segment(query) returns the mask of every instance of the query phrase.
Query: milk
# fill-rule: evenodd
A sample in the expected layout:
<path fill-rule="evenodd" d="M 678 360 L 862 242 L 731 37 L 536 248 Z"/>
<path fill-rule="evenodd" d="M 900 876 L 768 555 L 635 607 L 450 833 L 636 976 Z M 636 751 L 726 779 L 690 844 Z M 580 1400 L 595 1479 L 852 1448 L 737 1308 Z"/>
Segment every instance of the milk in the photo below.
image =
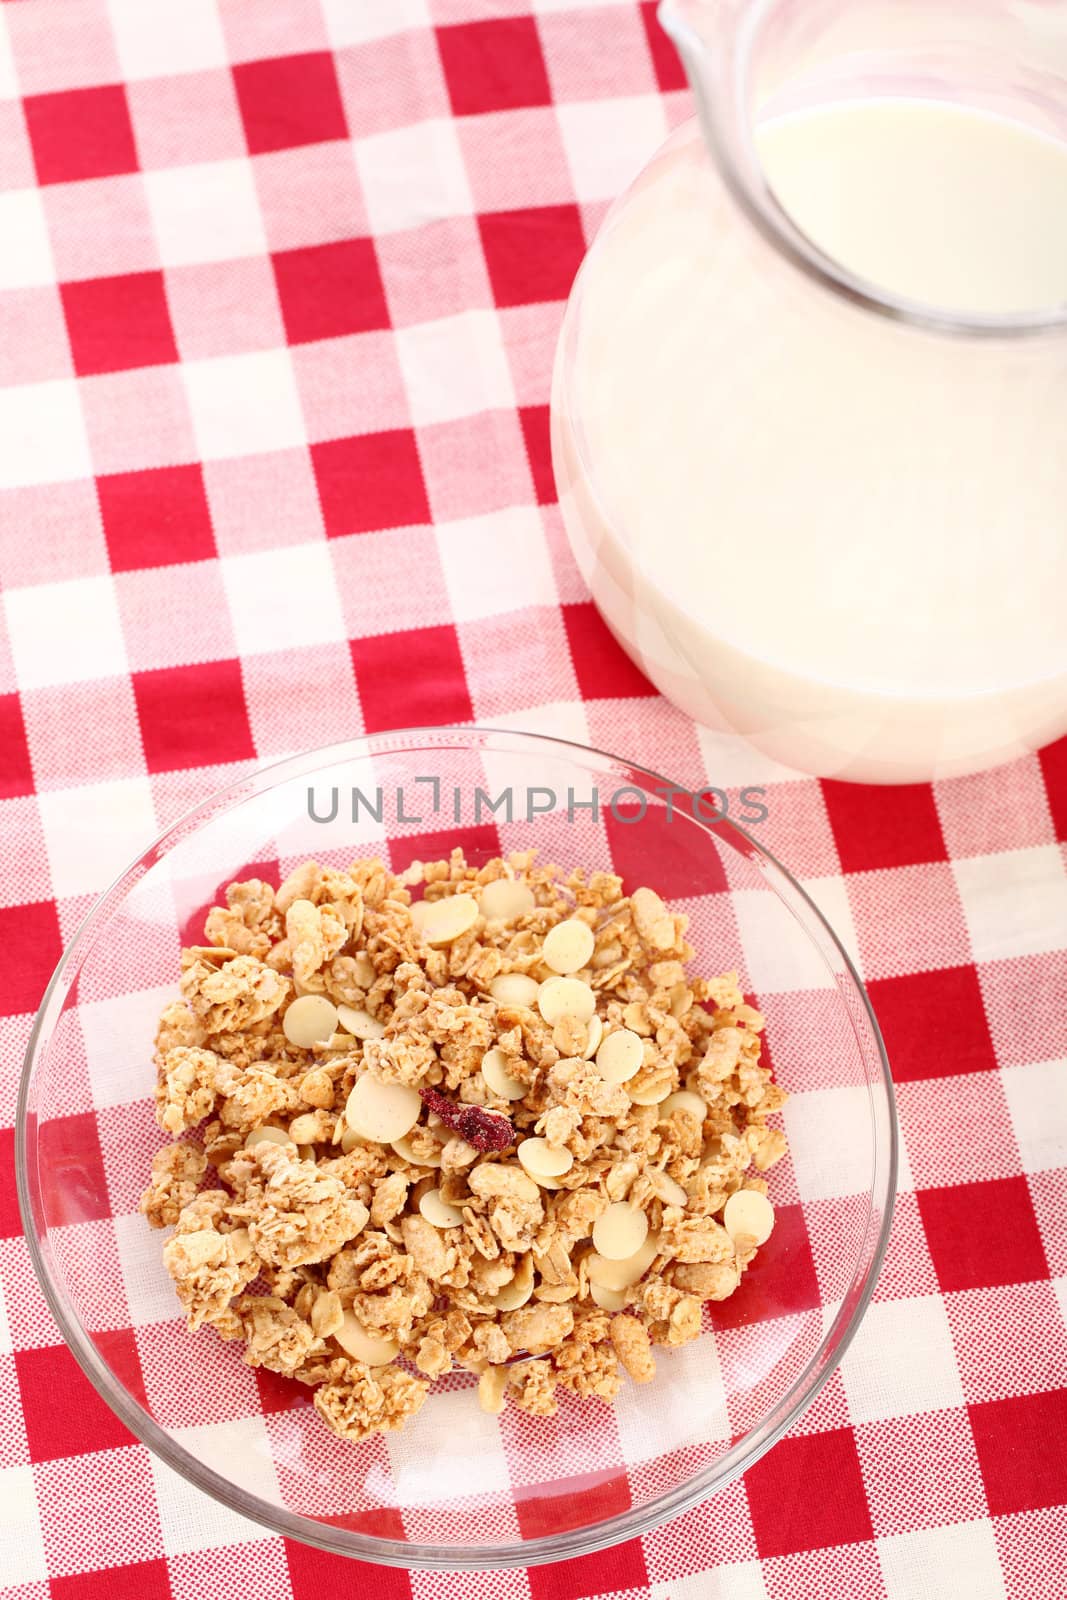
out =
<path fill-rule="evenodd" d="M 585 267 L 567 319 L 554 396 L 554 453 L 565 519 L 582 568 L 609 623 L 660 688 L 704 722 L 741 731 L 778 759 L 824 774 L 901 782 L 962 771 L 1030 749 L 1067 728 L 1067 330 L 1026 338 L 961 338 L 900 324 L 813 284 L 743 217 L 690 127 L 676 135 L 612 216 Z M 990 113 L 918 99 L 834 103 L 780 117 L 755 131 L 766 181 L 797 224 L 828 256 L 881 289 L 959 315 L 1045 311 L 1067 302 L 1067 148 L 1042 134 Z"/>

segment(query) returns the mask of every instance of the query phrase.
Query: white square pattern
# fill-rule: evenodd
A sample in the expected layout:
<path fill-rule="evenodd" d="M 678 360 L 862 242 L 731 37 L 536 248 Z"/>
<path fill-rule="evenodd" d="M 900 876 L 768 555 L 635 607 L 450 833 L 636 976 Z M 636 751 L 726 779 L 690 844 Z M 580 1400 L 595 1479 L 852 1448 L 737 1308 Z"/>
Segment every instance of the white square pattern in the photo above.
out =
<path fill-rule="evenodd" d="M 669 131 L 663 98 L 658 93 L 586 102 L 558 104 L 556 111 L 578 202 L 610 201 L 623 192 L 666 137 Z"/>
<path fill-rule="evenodd" d="M 438 546 L 454 618 L 459 623 L 539 606 L 553 606 L 556 602 L 556 587 L 540 518 L 535 507 L 519 507 L 437 526 Z"/>
<path fill-rule="evenodd" d="M 768 1600 L 767 1590 L 763 1579 L 761 1562 L 754 1560 L 717 1566 L 713 1570 L 653 1584 L 650 1591 L 652 1600 Z"/>
<path fill-rule="evenodd" d="M 338 48 L 365 43 L 404 31 L 431 27 L 433 20 L 426 0 L 360 0 L 356 5 L 350 0 L 319 0 L 333 48 Z"/>
<path fill-rule="evenodd" d="M 216 0 L 153 0 L 149 6 L 142 0 L 108 0 L 110 19 L 123 76 L 134 80 L 223 67 L 228 64 L 227 50 Z"/>
<path fill-rule="evenodd" d="M 0 254 L 0 291 L 52 283 L 56 277 L 44 208 L 39 190 L 22 189 L 0 194 L 0 239 L 4 242 Z"/>
<path fill-rule="evenodd" d="M 453 122 L 433 118 L 412 126 L 367 137 L 354 143 L 354 152 L 372 232 L 385 233 L 408 230 L 434 220 L 471 213 L 474 208 L 462 153 Z"/>
<path fill-rule="evenodd" d="M 1024 1171 L 1034 1173 L 1067 1166 L 1067 1057 L 1056 1060 L 1005 1068 L 1000 1072 Z"/>
<path fill-rule="evenodd" d="M 54 892 L 60 897 L 99 893 L 122 872 L 159 831 L 148 777 L 124 779 L 96 785 L 45 792 L 38 799 Z"/>
<path fill-rule="evenodd" d="M 81 1002 L 78 1011 L 94 1105 L 97 1110 L 144 1100 L 154 1079 L 150 1063 L 151 1045 L 160 1015 L 165 1006 L 179 997 L 176 983 L 148 988 L 102 1000 Z M 144 1041 L 143 1051 L 131 1047 L 131 1041 Z"/>
<path fill-rule="evenodd" d="M 515 406 L 515 397 L 497 315 L 491 310 L 471 310 L 452 317 L 396 330 L 396 347 L 408 397 L 412 421 L 416 427 Z"/>
<path fill-rule="evenodd" d="M 286 348 L 183 363 L 182 369 L 199 453 L 203 459 L 214 460 L 294 447 L 305 443 L 305 426 L 290 357 Z"/>
<path fill-rule="evenodd" d="M 243 158 L 184 167 L 174 167 L 145 172 L 143 180 L 163 266 L 168 267 L 241 258 L 266 253 L 267 242 L 250 162 Z"/>
<path fill-rule="evenodd" d="M 813 782 L 795 769 L 780 763 L 738 735 L 725 731 L 718 731 L 694 725 L 708 782 L 723 787 L 763 786 L 802 779 Z M 787 804 L 789 796 L 785 794 L 780 803 Z"/>
<path fill-rule="evenodd" d="M 11 48 L 6 19 L 0 11 L 0 100 L 16 99 L 21 93 Z M 388 4 L 390 0 L 384 0 Z"/>
<path fill-rule="evenodd" d="M 844 878 L 839 875 L 802 879 L 802 885 L 826 920 L 858 971 L 862 971 L 859 946 L 853 915 Z"/>
<path fill-rule="evenodd" d="M 181 1320 L 181 1309 L 175 1294 L 174 1284 L 163 1265 L 160 1233 L 146 1225 L 144 1217 L 139 1212 L 114 1217 L 113 1226 L 131 1323 L 134 1328 Z"/>
<path fill-rule="evenodd" d="M 40 383 L 0 388 L 0 490 L 37 484 L 85 479 L 92 476 L 92 463 L 77 382 L 66 378 Z"/>
<path fill-rule="evenodd" d="M 271 1538 L 271 1531 L 237 1514 L 194 1487 L 152 1455 L 151 1466 L 155 1482 L 165 1555 L 172 1556 Z M 256 1416 L 219 1424 L 173 1430 L 173 1438 L 196 1458 L 248 1492 L 279 1506 L 281 1499 L 263 1416 Z"/>
<path fill-rule="evenodd" d="M 649 1405 L 649 1390 L 625 1383 L 615 1402 L 615 1416 L 624 1457 L 628 1463 L 652 1461 L 686 1447 L 729 1439 L 731 1432 L 726 1393 L 714 1337 L 707 1334 L 682 1346 L 657 1352 L 655 1404 Z"/>
<path fill-rule="evenodd" d="M 323 541 L 223 558 L 221 564 L 225 589 L 239 653 L 246 656 L 346 639 L 345 627 L 328 547 Z"/>
<path fill-rule="evenodd" d="M 937 1294 L 921 1297 L 872 1302 L 867 1311 L 853 1342 L 842 1361 L 841 1371 L 853 1424 L 862 1424 L 911 1414 L 963 1406 L 964 1396 L 944 1302 Z"/>
<path fill-rule="evenodd" d="M 986 962 L 1054 951 L 1062 948 L 1067 921 L 1067 874 L 1057 845 L 1050 845 L 957 860 L 952 863 L 976 962 Z"/>
<path fill-rule="evenodd" d="M 812 944 L 807 934 L 782 900 L 771 890 L 745 889 L 735 891 L 732 899 L 751 982 L 758 994 L 834 988 L 834 980 L 829 967 Z"/>
<path fill-rule="evenodd" d="M 949 1527 L 924 1529 L 877 1540 L 877 1546 L 888 1600 L 1007 1600 L 993 1529 L 988 1519 Z"/>
<path fill-rule="evenodd" d="M 5 1586 L 47 1582 L 48 1572 L 42 1540 L 40 1513 L 34 1483 L 32 1465 L 23 1465 L 0 1470 L 0 1570 Z"/>
<path fill-rule="evenodd" d="M 793 1093 L 782 1111 L 801 1200 L 809 1202 L 869 1193 L 872 1178 L 874 1157 L 870 1092 L 866 1085 L 859 1084 Z M 832 1130 L 832 1138 L 827 1138 L 827 1130 Z"/>
<path fill-rule="evenodd" d="M 23 691 L 69 681 L 109 677 L 124 673 L 127 667 L 121 622 L 111 575 L 80 578 L 54 584 L 8 589 L 3 597 L 18 686 Z M 92 863 L 86 863 L 81 875 L 92 868 Z M 0 435 L 2 439 L 2 410 L 0 406 Z M 125 861 L 133 855 L 131 850 L 125 851 Z"/>
<path fill-rule="evenodd" d="M 399 1504 L 413 1506 L 437 1506 L 442 1496 L 440 1462 L 446 1458 L 450 1463 L 451 1489 L 445 1489 L 457 1499 L 477 1495 L 510 1494 L 510 1479 L 497 1419 L 481 1411 L 470 1388 L 431 1396 L 419 1416 L 419 1427 L 385 1435 L 393 1480 L 393 1491 Z"/>

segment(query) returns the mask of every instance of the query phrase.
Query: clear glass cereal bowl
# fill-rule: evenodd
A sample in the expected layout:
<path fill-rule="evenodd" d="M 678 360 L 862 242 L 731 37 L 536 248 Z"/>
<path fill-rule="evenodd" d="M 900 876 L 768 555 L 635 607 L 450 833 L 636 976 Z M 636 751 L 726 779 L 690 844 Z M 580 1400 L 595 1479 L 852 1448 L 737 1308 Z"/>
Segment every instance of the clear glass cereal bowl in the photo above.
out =
<path fill-rule="evenodd" d="M 711 793 L 695 796 L 626 760 L 562 741 L 502 730 L 434 728 L 385 733 L 288 759 L 249 775 L 185 816 L 123 874 L 93 907 L 64 956 L 40 1007 L 27 1052 L 18 1108 L 18 1189 L 34 1265 L 51 1309 L 78 1362 L 115 1413 L 186 1485 L 167 1475 L 158 1495 L 165 1548 L 182 1541 L 202 1490 L 237 1514 L 220 1538 L 254 1537 L 239 1517 L 339 1554 L 410 1568 L 509 1568 L 577 1556 L 646 1532 L 722 1488 L 760 1457 L 808 1406 L 847 1347 L 871 1295 L 890 1225 L 897 1147 L 891 1083 L 875 1017 L 844 949 L 803 891 L 751 836 L 715 815 Z M 695 973 L 731 971 L 766 1016 L 765 1042 L 777 1081 L 791 1094 L 783 1115 L 790 1151 L 768 1174 L 777 1227 L 732 1298 L 706 1308 L 702 1335 L 678 1349 L 657 1351 L 657 1378 L 641 1388 L 627 1381 L 613 1407 L 563 1391 L 555 1417 L 480 1411 L 473 1376 L 458 1371 L 436 1382 L 424 1407 L 403 1431 L 352 1444 L 327 1432 L 302 1386 L 251 1368 L 209 1329 L 188 1334 L 161 1260 L 161 1238 L 137 1211 L 152 1155 L 166 1141 L 154 1123 L 152 1041 L 160 1009 L 177 994 L 180 946 L 199 942 L 204 915 L 228 882 L 252 875 L 275 880 L 308 856 L 331 866 L 377 854 L 395 867 L 443 855 L 457 841 L 475 864 L 512 849 L 536 848 L 544 862 L 620 871 L 628 889 L 648 883 L 689 920 Z"/>

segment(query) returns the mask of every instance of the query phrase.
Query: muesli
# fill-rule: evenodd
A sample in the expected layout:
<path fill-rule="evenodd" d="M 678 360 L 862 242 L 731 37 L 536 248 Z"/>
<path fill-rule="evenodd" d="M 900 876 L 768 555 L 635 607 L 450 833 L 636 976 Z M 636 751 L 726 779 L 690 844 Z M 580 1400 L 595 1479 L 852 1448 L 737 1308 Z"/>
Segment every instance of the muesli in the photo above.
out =
<path fill-rule="evenodd" d="M 654 1347 L 680 1345 L 700 1333 L 703 1303 L 731 1296 L 775 1223 L 764 1174 L 786 1151 L 784 1135 L 767 1121 L 786 1099 L 759 1058 L 762 1018 L 741 995 L 735 975 L 693 976 L 685 923 L 647 886 L 628 894 L 612 873 L 561 873 L 524 852 L 474 868 L 457 848 L 448 860 L 414 864 L 399 876 L 375 859 L 338 870 L 306 861 L 277 889 L 259 878 L 232 884 L 206 919 L 203 944 L 182 952 L 181 999 L 164 1010 L 157 1036 L 157 1121 L 174 1141 L 157 1154 L 141 1208 L 152 1226 L 174 1228 L 162 1251 L 189 1325 L 245 1344 L 245 1360 L 309 1384 L 321 1418 L 350 1440 L 400 1426 L 421 1407 L 433 1380 L 456 1366 L 477 1374 L 480 1405 L 551 1415 L 558 1386 L 611 1402 L 625 1373 L 641 1384 L 655 1376 Z"/>

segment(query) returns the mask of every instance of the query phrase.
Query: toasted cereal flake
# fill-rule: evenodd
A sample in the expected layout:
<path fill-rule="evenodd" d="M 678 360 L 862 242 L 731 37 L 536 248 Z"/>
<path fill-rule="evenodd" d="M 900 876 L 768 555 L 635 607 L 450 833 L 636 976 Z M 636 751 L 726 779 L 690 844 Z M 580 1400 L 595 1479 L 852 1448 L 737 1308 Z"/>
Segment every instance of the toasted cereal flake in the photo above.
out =
<path fill-rule="evenodd" d="M 655 1375 L 655 1364 L 648 1332 L 640 1320 L 632 1314 L 620 1313 L 611 1317 L 610 1330 L 611 1342 L 623 1366 L 634 1381 L 642 1384 L 650 1381 Z"/>

